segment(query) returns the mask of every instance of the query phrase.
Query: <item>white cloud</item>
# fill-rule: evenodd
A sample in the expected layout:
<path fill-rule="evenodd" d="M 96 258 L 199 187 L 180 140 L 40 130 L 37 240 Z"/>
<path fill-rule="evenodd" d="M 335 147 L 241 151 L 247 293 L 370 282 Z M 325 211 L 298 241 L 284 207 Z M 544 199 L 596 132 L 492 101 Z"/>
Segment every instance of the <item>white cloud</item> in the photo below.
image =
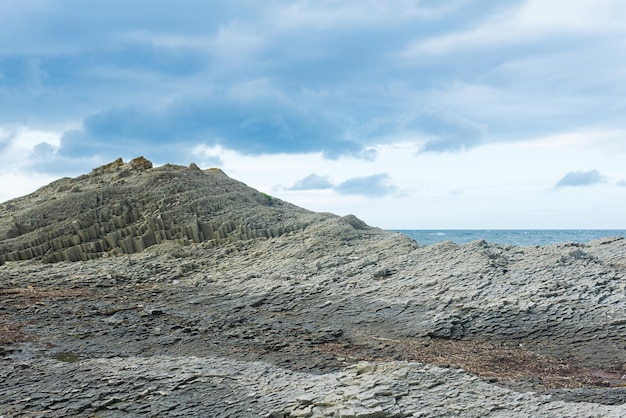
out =
<path fill-rule="evenodd" d="M 584 32 L 601 32 L 624 31 L 623 19 L 626 14 L 626 4 L 620 0 L 552 0 L 548 1 L 542 0 L 528 0 L 519 11 L 514 21 L 521 26 L 532 28 L 539 28 L 551 31 Z"/>
<path fill-rule="evenodd" d="M 130 29 L 118 32 L 111 35 L 112 39 L 117 42 L 126 43 L 134 43 L 147 44 L 159 47 L 174 48 L 190 48 L 202 50 L 209 50 L 215 37 L 209 35 L 199 36 L 194 36 L 189 34 L 169 33 L 164 33 L 156 30 L 150 31 L 143 29 Z"/>
<path fill-rule="evenodd" d="M 198 159 L 197 161 L 193 161 L 198 165 L 205 168 L 218 167 L 222 165 L 223 163 L 221 156 L 224 151 L 222 147 L 218 145 L 214 146 L 207 146 L 203 144 L 199 144 L 192 149 L 191 154 L 191 159 Z"/>
<path fill-rule="evenodd" d="M 11 131 L 0 131 L 0 160 L 4 169 L 11 168 L 16 168 L 24 165 L 25 162 L 38 144 L 45 143 L 50 145 L 55 152 L 59 148 L 61 134 L 55 132 L 51 132 L 32 130 L 25 128 L 21 128 Z"/>
<path fill-rule="evenodd" d="M 57 150 L 60 142 L 60 134 L 54 132 L 34 131 L 22 128 L 11 131 L 0 131 L 0 185 L 0 202 L 27 194 L 44 185 L 56 179 L 56 175 L 48 173 L 44 170 L 38 170 L 36 161 L 38 148 L 53 153 Z"/>
<path fill-rule="evenodd" d="M 577 171 L 569 172 L 566 174 L 556 183 L 555 188 L 565 187 L 570 186 L 570 187 L 587 186 L 595 185 L 606 181 L 605 177 L 601 175 L 598 170 L 594 169 L 589 171 Z"/>
<path fill-rule="evenodd" d="M 393 2 L 383 2 L 376 0 L 344 1 L 301 1 L 292 2 L 285 7 L 278 7 L 268 12 L 274 22 L 274 26 L 280 30 L 302 30 L 311 29 L 345 28 L 351 26 L 373 26 L 393 24 L 398 21 L 418 19 L 432 19 L 439 18 L 457 10 L 469 2 L 466 0 L 440 1 L 435 6 L 428 7 L 412 0 L 397 0 Z"/>
<path fill-rule="evenodd" d="M 403 51 L 404 56 L 447 54 L 463 50 L 473 50 L 505 46 L 511 47 L 530 42 L 545 40 L 548 35 L 569 34 L 625 33 L 626 29 L 623 24 L 626 14 L 626 3 L 618 0 L 579 0 L 575 1 L 561 0 L 528 0 L 520 6 L 499 11 L 471 29 L 416 41 Z"/>
<path fill-rule="evenodd" d="M 209 45 L 212 52 L 218 60 L 225 60 L 219 65 L 230 64 L 241 64 L 263 53 L 266 45 L 266 37 L 264 33 L 251 26 L 237 23 L 230 23 L 221 27 L 214 39 L 212 39 Z"/>
<path fill-rule="evenodd" d="M 292 186 L 286 189 L 289 190 L 296 191 L 313 190 L 317 190 L 332 189 L 333 185 L 328 176 L 321 176 L 314 173 L 297 181 Z"/>
<path fill-rule="evenodd" d="M 397 189 L 388 173 L 378 173 L 372 175 L 361 177 L 356 177 L 348 179 L 334 187 L 334 189 L 338 194 L 345 195 L 353 195 L 380 198 L 394 193 Z"/>

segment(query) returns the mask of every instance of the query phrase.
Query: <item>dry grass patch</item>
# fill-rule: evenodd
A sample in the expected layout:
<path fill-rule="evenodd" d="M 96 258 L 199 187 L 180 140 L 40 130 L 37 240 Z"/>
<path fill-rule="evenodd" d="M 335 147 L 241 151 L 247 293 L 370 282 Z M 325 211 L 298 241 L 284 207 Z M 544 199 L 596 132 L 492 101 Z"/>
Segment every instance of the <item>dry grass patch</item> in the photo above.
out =
<path fill-rule="evenodd" d="M 587 387 L 617 387 L 626 385 L 626 367 L 619 367 L 609 370 L 592 369 L 576 366 L 576 359 L 559 359 L 543 356 L 519 346 L 477 341 L 435 339 L 431 340 L 394 340 L 374 337 L 371 344 L 330 343 L 320 348 L 327 353 L 355 360 L 383 361 L 396 360 L 415 361 L 442 367 L 461 368 L 488 381 L 506 384 L 523 381 L 530 381 L 535 385 L 547 389 Z"/>

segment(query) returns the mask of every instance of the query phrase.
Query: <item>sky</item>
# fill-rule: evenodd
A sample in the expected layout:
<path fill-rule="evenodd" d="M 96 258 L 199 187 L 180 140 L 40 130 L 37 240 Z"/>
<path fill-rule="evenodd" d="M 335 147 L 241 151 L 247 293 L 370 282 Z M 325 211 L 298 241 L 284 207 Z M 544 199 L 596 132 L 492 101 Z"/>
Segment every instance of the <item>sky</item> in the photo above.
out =
<path fill-rule="evenodd" d="M 87 2 L 80 0 L 0 0 L 0 202 L 24 195 L 60 177 L 75 177 L 114 160 L 144 156 L 158 166 L 166 163 L 221 168 L 226 174 L 260 191 L 311 210 L 355 215 L 371 225 L 389 229 L 626 229 L 626 4 L 623 0 L 320 0 L 313 1 L 191 0 L 170 1 L 154 0 Z"/>

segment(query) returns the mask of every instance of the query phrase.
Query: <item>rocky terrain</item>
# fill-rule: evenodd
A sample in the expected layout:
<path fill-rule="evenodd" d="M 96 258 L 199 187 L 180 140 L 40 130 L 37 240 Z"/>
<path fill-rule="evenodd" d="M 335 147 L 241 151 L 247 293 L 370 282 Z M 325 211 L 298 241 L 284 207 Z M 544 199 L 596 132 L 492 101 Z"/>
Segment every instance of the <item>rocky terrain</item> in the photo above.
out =
<path fill-rule="evenodd" d="M 32 194 L 0 204 L 0 416 L 101 417 L 145 416 L 388 417 L 433 416 L 550 417 L 626 416 L 626 242 L 618 236 L 584 244 L 566 243 L 543 247 L 498 246 L 480 240 L 463 246 L 448 242 L 424 247 L 403 235 L 370 227 L 355 217 L 310 212 L 247 187 L 218 170 L 167 165 L 155 168 L 142 157 L 125 164 L 121 159 L 79 177 L 58 180 Z"/>

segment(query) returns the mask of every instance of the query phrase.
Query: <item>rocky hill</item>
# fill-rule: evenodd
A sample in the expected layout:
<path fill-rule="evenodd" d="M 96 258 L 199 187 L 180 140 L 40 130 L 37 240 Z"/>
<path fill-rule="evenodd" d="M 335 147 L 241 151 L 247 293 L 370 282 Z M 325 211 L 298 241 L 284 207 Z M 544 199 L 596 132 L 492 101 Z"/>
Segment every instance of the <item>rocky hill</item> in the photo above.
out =
<path fill-rule="evenodd" d="M 173 241 L 184 245 L 203 242 L 213 246 L 228 241 L 275 237 L 293 231 L 301 230 L 316 216 L 305 216 L 309 212 L 251 189 L 227 176 L 219 169 L 200 170 L 194 163 L 189 168 L 169 165 L 153 168 L 151 162 L 141 156 L 126 164 L 120 159 L 95 169 L 89 174 L 74 179 L 66 178 L 54 182 L 25 197 L 13 200 L 0 207 L 0 264 L 9 261 L 40 259 L 45 262 L 82 261 L 115 255 L 140 252 L 151 246 L 167 241 Z"/>
<path fill-rule="evenodd" d="M 370 227 L 355 217 L 310 212 L 250 188 L 217 170 L 167 165 L 155 168 L 141 156 L 126 164 L 119 160 L 77 178 L 59 180 L 33 193 L 0 206 L 0 416 L 340 416 L 344 417 L 471 416 L 626 416 L 626 244 L 622 238 L 609 238 L 586 244 L 566 243 L 544 247 L 497 246 L 480 240 L 463 246 L 448 242 L 424 247 L 402 235 Z"/>

